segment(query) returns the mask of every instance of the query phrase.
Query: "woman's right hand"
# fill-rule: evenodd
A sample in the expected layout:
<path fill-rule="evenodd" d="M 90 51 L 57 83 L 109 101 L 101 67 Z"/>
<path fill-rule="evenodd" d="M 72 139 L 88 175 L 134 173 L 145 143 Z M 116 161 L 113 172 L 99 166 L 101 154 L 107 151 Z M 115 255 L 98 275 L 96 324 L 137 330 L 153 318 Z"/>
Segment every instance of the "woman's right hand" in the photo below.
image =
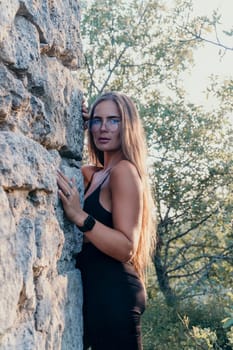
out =
<path fill-rule="evenodd" d="M 57 172 L 57 182 L 59 190 L 58 189 L 58 194 L 62 202 L 64 210 L 68 219 L 77 225 L 81 226 L 87 215 L 81 208 L 80 199 L 79 193 L 75 185 L 75 183 L 74 179 L 70 179 L 66 176 L 58 169 Z"/>

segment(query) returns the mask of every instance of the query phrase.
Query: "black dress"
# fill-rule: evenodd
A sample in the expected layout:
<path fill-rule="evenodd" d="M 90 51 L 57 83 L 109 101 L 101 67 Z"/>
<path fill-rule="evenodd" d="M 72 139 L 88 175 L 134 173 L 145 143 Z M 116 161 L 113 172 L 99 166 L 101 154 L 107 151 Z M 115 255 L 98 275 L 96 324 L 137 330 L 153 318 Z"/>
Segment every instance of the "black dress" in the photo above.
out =
<path fill-rule="evenodd" d="M 92 350 L 138 350 L 142 349 L 141 336 L 140 317 L 145 308 L 145 293 L 144 288 L 132 264 L 120 262 L 98 250 L 92 243 L 84 243 L 82 251 L 78 254 L 77 261 L 77 268 L 79 268 L 82 276 L 84 301 L 83 306 L 84 332 L 84 349 L 91 347 Z M 95 191 L 86 198 L 84 205 L 84 210 L 106 226 L 113 227 L 112 214 L 101 206 L 99 199 L 100 191 L 104 180 Z"/>

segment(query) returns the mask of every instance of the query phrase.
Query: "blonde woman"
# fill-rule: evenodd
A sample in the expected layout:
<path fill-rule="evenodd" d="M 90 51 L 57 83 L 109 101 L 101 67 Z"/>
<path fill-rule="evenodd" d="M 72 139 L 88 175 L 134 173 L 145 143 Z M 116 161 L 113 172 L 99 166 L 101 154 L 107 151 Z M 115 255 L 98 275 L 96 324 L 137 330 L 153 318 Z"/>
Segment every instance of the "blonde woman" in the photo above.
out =
<path fill-rule="evenodd" d="M 84 302 L 83 308 L 84 324 L 84 349 L 101 350 L 137 350 L 142 349 L 140 318 L 145 308 L 144 272 L 148 261 L 152 244 L 152 203 L 145 164 L 146 158 L 146 150 L 144 133 L 136 107 L 130 98 L 120 92 L 110 92 L 102 95 L 96 100 L 91 109 L 88 122 L 89 154 L 92 165 L 84 166 L 82 170 L 85 184 L 85 197 L 84 208 L 81 207 L 78 192 L 70 181 L 62 173 L 58 173 L 59 194 L 65 211 L 69 219 L 75 223 L 84 234 L 84 241 L 83 248 L 77 259 L 77 266 L 80 270 L 82 275 Z M 87 117 L 87 110 L 83 107 L 84 118 Z"/>

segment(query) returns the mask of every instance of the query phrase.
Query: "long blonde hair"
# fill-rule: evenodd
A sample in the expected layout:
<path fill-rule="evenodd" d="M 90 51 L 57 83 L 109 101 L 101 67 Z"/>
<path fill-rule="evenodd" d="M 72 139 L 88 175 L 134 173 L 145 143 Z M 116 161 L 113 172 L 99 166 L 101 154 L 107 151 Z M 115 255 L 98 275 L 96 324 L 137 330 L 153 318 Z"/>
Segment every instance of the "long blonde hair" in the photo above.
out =
<path fill-rule="evenodd" d="M 93 118 L 95 108 L 100 102 L 108 100 L 114 101 L 119 110 L 120 115 L 122 119 L 121 136 L 121 147 L 124 158 L 134 164 L 137 170 L 143 185 L 143 206 L 142 223 L 139 241 L 137 249 L 131 260 L 141 278 L 144 280 L 145 274 L 145 269 L 149 261 L 155 245 L 155 222 L 153 212 L 154 207 L 147 172 L 146 162 L 147 156 L 147 151 L 145 135 L 143 127 L 136 107 L 132 99 L 122 93 L 116 92 L 108 92 L 101 95 L 93 104 L 90 111 L 90 119 Z M 104 153 L 96 148 L 90 128 L 88 131 L 88 148 L 90 159 L 96 166 L 104 165 Z"/>

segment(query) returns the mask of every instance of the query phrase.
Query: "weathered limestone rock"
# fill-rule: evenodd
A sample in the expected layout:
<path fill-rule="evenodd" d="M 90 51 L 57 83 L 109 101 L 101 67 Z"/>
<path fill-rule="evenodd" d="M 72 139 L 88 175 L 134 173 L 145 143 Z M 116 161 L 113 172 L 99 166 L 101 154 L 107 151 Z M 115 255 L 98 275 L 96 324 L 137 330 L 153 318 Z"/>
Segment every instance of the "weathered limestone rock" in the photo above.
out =
<path fill-rule="evenodd" d="M 83 136 L 81 110 L 82 92 L 75 72 L 82 64 L 82 50 L 79 32 L 80 12 L 78 0 L 0 0 L 0 283 L 0 350 L 40 350 L 47 349 L 82 350 L 82 290 L 80 273 L 75 267 L 75 256 L 81 248 L 82 235 L 66 218 L 57 195 L 56 170 L 60 168 L 70 177 L 74 177 L 83 200 L 83 186 L 80 168 L 80 162 L 82 158 Z"/>

